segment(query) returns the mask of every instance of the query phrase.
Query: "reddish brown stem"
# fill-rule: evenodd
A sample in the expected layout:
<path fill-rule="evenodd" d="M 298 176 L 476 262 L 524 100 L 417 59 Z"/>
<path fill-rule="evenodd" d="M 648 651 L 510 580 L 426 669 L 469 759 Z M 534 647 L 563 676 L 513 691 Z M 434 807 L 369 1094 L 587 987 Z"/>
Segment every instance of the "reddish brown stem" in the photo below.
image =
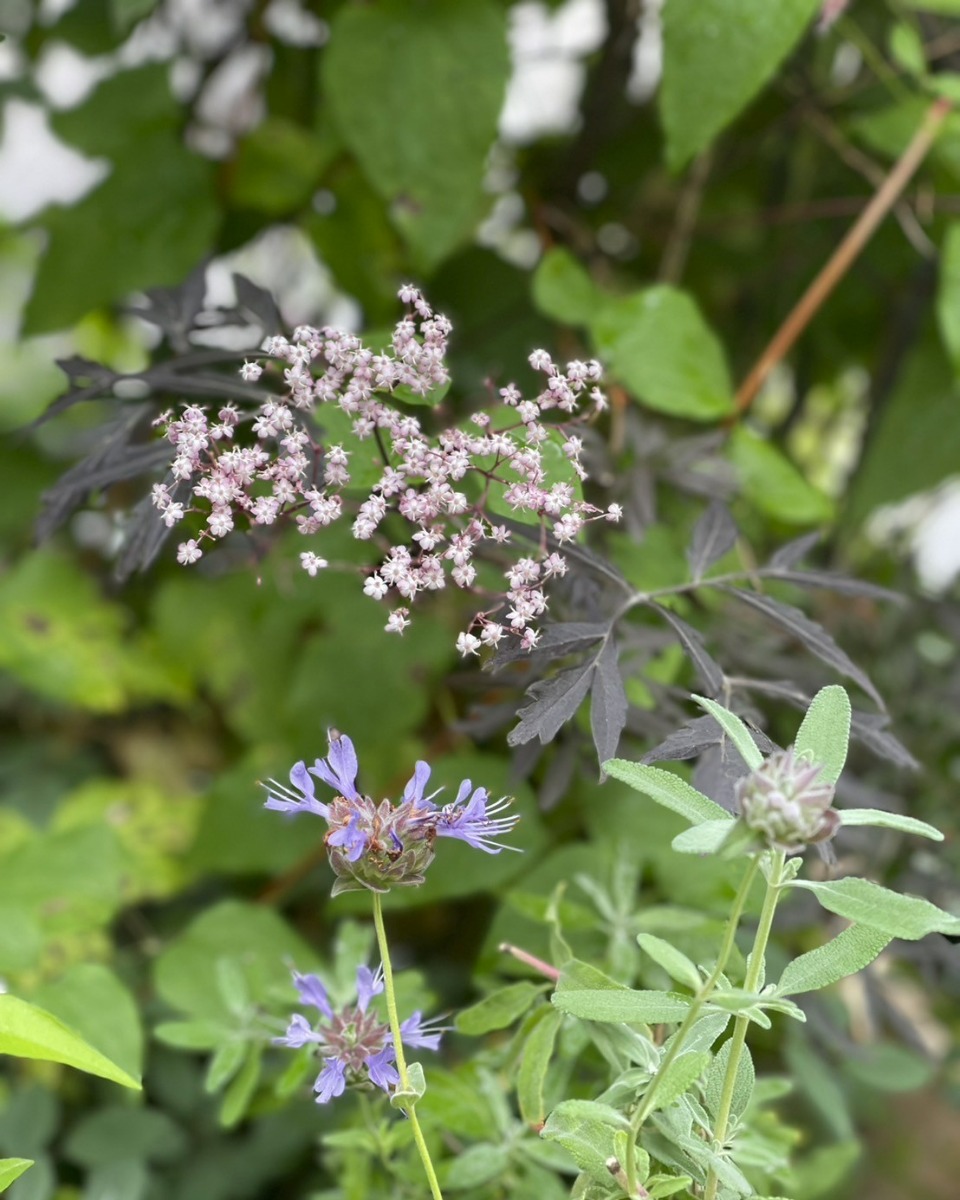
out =
<path fill-rule="evenodd" d="M 742 384 L 736 395 L 737 410 L 742 413 L 750 406 L 773 367 L 784 358 L 894 204 L 928 152 L 951 108 L 950 102 L 940 97 L 931 104 L 914 136 L 866 208 L 780 327 Z"/>

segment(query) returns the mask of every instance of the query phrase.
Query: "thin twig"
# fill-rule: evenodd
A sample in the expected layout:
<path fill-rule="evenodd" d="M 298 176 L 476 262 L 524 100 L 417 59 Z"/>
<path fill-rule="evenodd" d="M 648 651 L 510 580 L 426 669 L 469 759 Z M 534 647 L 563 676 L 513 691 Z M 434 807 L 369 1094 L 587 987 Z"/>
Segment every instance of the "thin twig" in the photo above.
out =
<path fill-rule="evenodd" d="M 926 155 L 951 109 L 950 102 L 940 97 L 931 104 L 913 138 L 864 211 L 778 330 L 742 384 L 736 396 L 737 411 L 742 413 L 750 406 L 773 367 L 786 355 L 858 255 L 899 196 Z"/>
<path fill-rule="evenodd" d="M 708 148 L 696 157 L 678 201 L 675 221 L 662 256 L 658 278 L 661 283 L 677 284 L 683 274 L 702 200 L 704 189 L 712 161 L 712 154 Z"/>

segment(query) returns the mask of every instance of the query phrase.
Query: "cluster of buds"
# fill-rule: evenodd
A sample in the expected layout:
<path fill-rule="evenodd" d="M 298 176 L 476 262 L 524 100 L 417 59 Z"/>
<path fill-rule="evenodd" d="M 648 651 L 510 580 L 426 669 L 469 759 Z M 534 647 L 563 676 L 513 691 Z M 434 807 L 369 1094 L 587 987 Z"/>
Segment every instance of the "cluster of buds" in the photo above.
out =
<path fill-rule="evenodd" d="M 302 1003 L 317 1010 L 321 1016 L 313 1023 L 300 1013 L 292 1015 L 285 1036 L 274 1039 L 276 1044 L 295 1049 L 310 1045 L 323 1060 L 324 1065 L 313 1086 L 317 1103 L 324 1104 L 351 1088 L 368 1091 L 373 1085 L 389 1093 L 400 1081 L 395 1065 L 396 1050 L 390 1029 L 370 1006 L 370 1000 L 384 990 L 382 971 L 374 972 L 364 965 L 357 969 L 357 1001 L 338 1010 L 333 1008 L 324 985 L 316 975 L 293 972 L 293 980 Z M 401 1041 L 413 1048 L 438 1049 L 443 1027 L 423 1023 L 421 1012 L 415 1012 L 400 1025 Z"/>
<path fill-rule="evenodd" d="M 456 644 L 465 657 L 512 635 L 528 650 L 538 643 L 537 622 L 548 606 L 544 584 L 567 571 L 564 555 L 551 547 L 575 540 L 587 521 L 620 519 L 619 505 L 602 510 L 580 498 L 582 440 L 571 429 L 605 407 L 598 362 L 570 362 L 562 372 L 546 351 L 536 350 L 528 360 L 544 381 L 538 396 L 526 400 L 513 384 L 500 390 L 497 414 L 478 412 L 464 425 L 431 435 L 418 419 L 383 400 L 426 396 L 449 382 L 445 361 L 451 322 L 433 311 L 418 290 L 407 285 L 399 294 L 410 310 L 396 326 L 390 348 L 375 353 L 356 336 L 331 328 L 300 327 L 291 340 L 274 336 L 263 345 L 264 354 L 282 362 L 286 394 L 266 401 L 252 418 L 251 436 L 239 437 L 250 418 L 228 403 L 213 417 L 198 404 L 157 418 L 175 451 L 171 470 L 178 486 L 154 485 L 153 501 L 168 528 L 198 513 L 204 523 L 195 536 L 180 543 L 177 558 L 184 566 L 198 561 L 207 546 L 231 533 L 240 517 L 251 526 L 268 526 L 292 514 L 301 533 L 322 540 L 323 529 L 350 514 L 354 538 L 375 541 L 382 557 L 363 582 L 365 595 L 392 603 L 385 629 L 401 634 L 410 623 L 410 606 L 419 594 L 444 589 L 449 579 L 458 588 L 476 590 L 475 554 L 482 546 L 503 547 L 512 535 L 496 512 L 508 509 L 521 521 L 539 525 L 538 551 L 508 566 L 505 587 L 492 604 L 476 614 Z M 344 492 L 357 472 L 350 459 L 375 469 L 376 481 L 358 505 L 348 504 Z M 301 566 L 313 577 L 330 564 L 314 549 L 300 553 Z M 338 441 L 323 438 L 324 406 L 345 429 Z M 240 373 L 247 382 L 259 381 L 265 367 L 255 362 L 245 364 Z M 391 514 L 403 524 L 388 530 L 384 523 Z M 551 457 L 563 467 L 551 478 Z"/>
<path fill-rule="evenodd" d="M 833 837 L 840 824 L 839 814 L 831 807 L 835 792 L 834 784 L 820 778 L 823 767 L 804 755 L 797 756 L 792 748 L 772 754 L 755 770 L 737 782 L 736 795 L 741 819 L 748 828 L 760 834 L 769 847 L 790 854 L 799 853 L 807 845 L 826 841 Z"/>
<path fill-rule="evenodd" d="M 441 808 L 432 801 L 440 789 L 428 796 L 424 793 L 432 770 L 426 762 L 418 761 L 398 805 L 386 798 L 378 803 L 357 790 L 358 759 L 351 739 L 331 730 L 328 756 L 309 768 L 301 760 L 290 770 L 290 787 L 271 780 L 267 785 L 266 808 L 290 814 L 307 812 L 322 817 L 329 827 L 325 839 L 329 860 L 336 877 L 331 895 L 357 890 L 384 892 L 398 886 L 418 886 L 424 882 L 424 872 L 433 860 L 437 837 L 455 838 L 489 854 L 507 848 L 498 839 L 512 829 L 519 818 L 516 814 L 501 815 L 511 802 L 507 797 L 491 803 L 485 788 L 472 788 L 471 780 L 462 781 L 455 801 Z M 321 780 L 337 792 L 330 804 L 317 800 L 312 776 Z"/>

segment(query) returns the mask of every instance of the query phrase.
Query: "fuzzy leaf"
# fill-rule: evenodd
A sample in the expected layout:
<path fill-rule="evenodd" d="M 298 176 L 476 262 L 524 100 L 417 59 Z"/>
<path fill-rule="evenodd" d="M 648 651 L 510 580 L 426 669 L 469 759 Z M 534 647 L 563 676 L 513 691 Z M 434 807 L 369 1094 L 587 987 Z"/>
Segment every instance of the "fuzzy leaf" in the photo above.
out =
<path fill-rule="evenodd" d="M 821 989 L 849 975 L 856 973 L 873 961 L 894 936 L 882 930 L 854 923 L 828 942 L 796 958 L 784 969 L 776 990 L 778 995 L 793 995 Z"/>
<path fill-rule="evenodd" d="M 749 1104 L 755 1085 L 755 1069 L 748 1047 L 743 1045 L 737 1067 L 730 1110 L 730 1116 L 735 1120 L 741 1116 Z M 704 1097 L 708 1111 L 715 1119 L 719 1111 L 723 1087 L 731 1053 L 731 1041 L 727 1040 L 721 1047 L 710 1066 L 704 1084 Z"/>
<path fill-rule="evenodd" d="M 546 1117 L 546 1103 L 544 1097 L 544 1085 L 555 1042 L 563 1020 L 562 1014 L 558 1011 L 545 1008 L 543 1016 L 525 1038 L 517 1076 L 517 1096 L 521 1114 L 527 1125 L 540 1126 Z"/>
<path fill-rule="evenodd" d="M 716 854 L 728 839 L 736 822 L 732 817 L 724 819 L 709 820 L 694 826 L 677 835 L 672 841 L 672 847 L 677 853 L 692 854 Z"/>
<path fill-rule="evenodd" d="M 726 505 L 714 500 L 698 520 L 694 528 L 690 545 L 686 552 L 693 582 L 698 582 L 706 571 L 732 549 L 736 542 L 739 531 Z"/>
<path fill-rule="evenodd" d="M 581 1169 L 599 1182 L 609 1184 L 610 1175 L 605 1163 L 615 1154 L 615 1131 L 629 1131 L 629 1123 L 626 1117 L 614 1108 L 594 1101 L 573 1099 L 561 1102 L 551 1113 L 542 1130 L 541 1136 L 562 1146 Z"/>
<path fill-rule="evenodd" d="M 497 990 L 473 1005 L 456 1014 L 455 1023 L 457 1031 L 470 1036 L 477 1036 L 509 1026 L 525 1013 L 545 990 L 545 986 L 539 986 L 527 981 L 522 981 Z"/>
<path fill-rule="evenodd" d="M 654 1110 L 666 1109 L 688 1090 L 708 1066 L 711 1060 L 709 1052 L 701 1053 L 684 1053 L 679 1055 L 662 1074 L 654 1099 Z"/>
<path fill-rule="evenodd" d="M 831 685 L 820 690 L 814 697 L 804 717 L 795 739 L 795 749 L 798 754 L 809 752 L 822 769 L 819 777 L 835 784 L 841 773 L 847 756 L 851 718 L 851 705 L 846 692 L 840 685 Z"/>
<path fill-rule="evenodd" d="M 908 940 L 917 940 L 935 931 L 956 936 L 960 933 L 960 917 L 949 914 L 923 898 L 902 895 L 867 880 L 854 877 L 839 880 L 823 882 L 795 880 L 786 886 L 801 888 L 813 892 L 824 908 L 848 919 Z"/>
<path fill-rule="evenodd" d="M 745 763 L 751 770 L 755 770 L 763 764 L 763 756 L 746 725 L 737 715 L 711 699 L 695 695 L 691 698 L 708 712 L 721 726 L 743 758 Z"/>
<path fill-rule="evenodd" d="M 670 943 L 655 935 L 647 933 L 642 933 L 637 936 L 637 942 L 644 951 L 676 981 L 685 985 L 695 992 L 699 990 L 702 981 L 700 974 L 692 961 Z"/>
<path fill-rule="evenodd" d="M 604 770 L 609 774 L 648 796 L 658 803 L 682 816 L 692 824 L 726 818 L 725 810 L 675 774 L 662 769 L 615 758 L 603 764 Z"/>
<path fill-rule="evenodd" d="M 628 704 L 624 685 L 619 668 L 619 652 L 614 638 L 609 636 L 596 660 L 591 691 L 591 730 L 599 762 L 604 762 L 616 753 L 622 731 L 626 723 Z"/>
<path fill-rule="evenodd" d="M 925 837 L 935 841 L 944 841 L 943 833 L 931 825 L 918 819 L 901 814 L 883 810 L 867 809 L 844 809 L 840 811 L 841 821 L 844 826 L 870 826 L 888 828 Z"/>
<path fill-rule="evenodd" d="M 564 990 L 562 985 L 553 993 L 552 1002 L 561 1011 L 587 1020 L 613 1023 L 634 1022 L 652 1024 L 681 1021 L 686 1015 L 691 1003 L 690 998 L 674 993 L 653 990 L 617 989 L 584 989 Z"/>

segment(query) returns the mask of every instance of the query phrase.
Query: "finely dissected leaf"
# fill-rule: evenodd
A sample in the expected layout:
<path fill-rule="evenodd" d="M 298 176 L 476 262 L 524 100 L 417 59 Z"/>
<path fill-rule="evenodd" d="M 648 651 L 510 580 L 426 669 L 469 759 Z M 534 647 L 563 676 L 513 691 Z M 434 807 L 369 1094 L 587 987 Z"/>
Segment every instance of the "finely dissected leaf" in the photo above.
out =
<path fill-rule="evenodd" d="M 553 993 L 552 1002 L 561 1011 L 587 1020 L 618 1023 L 629 1022 L 656 1024 L 683 1020 L 690 1006 L 690 998 L 676 993 L 627 989 L 588 989 L 566 990 L 559 988 Z"/>
<path fill-rule="evenodd" d="M 707 1067 L 711 1060 L 710 1052 L 680 1054 L 662 1074 L 654 1096 L 654 1110 L 667 1108 L 689 1089 Z"/>
<path fill-rule="evenodd" d="M 846 692 L 840 685 L 832 685 L 822 689 L 814 696 L 797 733 L 794 745 L 798 754 L 811 753 L 814 761 L 821 764 L 820 778 L 835 784 L 842 771 L 847 755 L 851 718 L 851 705 Z"/>
<path fill-rule="evenodd" d="M 763 572 L 765 578 L 772 578 L 801 587 L 820 588 L 842 594 L 857 596 L 864 596 L 903 605 L 906 601 L 904 595 L 888 588 L 863 580 L 828 571 L 777 569 L 772 570 L 765 568 Z"/>
<path fill-rule="evenodd" d="M 797 639 L 816 656 L 839 672 L 857 682 L 877 704 L 881 709 L 885 708 L 882 698 L 868 677 L 840 648 L 825 629 L 794 607 L 775 600 L 764 594 L 722 586 L 722 590 L 742 603 L 754 608 Z"/>
<path fill-rule="evenodd" d="M 795 879 L 788 886 L 801 888 L 813 892 L 823 907 L 836 914 L 904 939 L 915 940 L 934 932 L 956 935 L 960 933 L 960 917 L 951 915 L 922 898 L 902 895 L 867 880 L 852 877 L 834 881 L 819 882 Z"/>
<path fill-rule="evenodd" d="M 691 698 L 708 712 L 721 726 L 743 758 L 747 766 L 753 771 L 763 764 L 763 757 L 751 733 L 740 717 L 713 700 L 695 695 Z"/>
<path fill-rule="evenodd" d="M 806 556 L 808 552 L 822 540 L 822 533 L 817 530 L 793 539 L 782 546 L 772 555 L 767 566 L 778 571 L 788 571 Z"/>
<path fill-rule="evenodd" d="M 671 842 L 672 848 L 679 853 L 692 854 L 716 854 L 729 837 L 736 822 L 731 816 L 725 819 L 710 820 L 694 826 L 677 835 Z"/>
<path fill-rule="evenodd" d="M 458 1032 L 468 1035 L 476 1036 L 509 1026 L 525 1013 L 546 989 L 547 985 L 537 985 L 525 980 L 495 991 L 470 1007 L 459 1012 L 454 1020 Z"/>
<path fill-rule="evenodd" d="M 561 622 L 547 625 L 543 630 L 538 645 L 532 653 L 538 659 L 550 660 L 588 649 L 610 633 L 610 625 L 598 622 Z M 521 650 L 515 640 L 503 640 L 490 666 L 495 671 L 509 663 L 516 661 L 529 661 L 532 652 Z"/>
<path fill-rule="evenodd" d="M 637 936 L 637 942 L 644 951 L 676 981 L 685 985 L 695 992 L 699 989 L 702 981 L 700 974 L 692 961 L 684 954 L 667 941 L 653 934 L 642 933 Z"/>
<path fill-rule="evenodd" d="M 739 531 L 726 505 L 714 500 L 697 521 L 693 531 L 691 542 L 687 549 L 687 556 L 693 582 L 699 581 L 705 572 L 731 550 L 736 543 Z"/>
<path fill-rule="evenodd" d="M 746 1110 L 752 1096 L 755 1084 L 755 1069 L 748 1047 L 743 1045 L 737 1067 L 729 1115 L 735 1120 Z M 724 1083 L 731 1053 L 731 1041 L 727 1040 L 721 1047 L 710 1066 L 704 1082 L 704 1099 L 708 1110 L 715 1119 L 719 1111 Z"/>
<path fill-rule="evenodd" d="M 625 689 L 619 667 L 619 651 L 612 634 L 606 641 L 596 661 L 591 689 L 591 729 L 598 760 L 601 764 L 617 752 L 621 733 L 626 723 L 628 707 Z"/>
<path fill-rule="evenodd" d="M 738 476 L 742 493 L 757 509 L 780 522 L 792 524 L 815 524 L 830 520 L 834 514 L 834 502 L 806 480 L 794 464 L 775 446 L 745 426 L 740 424 L 734 430 L 728 444 L 728 453 Z"/>
<path fill-rule="evenodd" d="M 137 1090 L 142 1086 L 139 1079 L 126 1072 L 89 1044 L 79 1035 L 53 1015 L 35 1006 L 8 994 L 0 995 L 0 1053 L 26 1058 L 59 1062 Z"/>
<path fill-rule="evenodd" d="M 661 761 L 680 761 L 695 757 L 719 742 L 723 736 L 722 729 L 713 717 L 707 715 L 687 720 L 682 727 L 669 735 L 664 740 L 643 756 L 643 762 L 648 765 Z"/>
<path fill-rule="evenodd" d="M 557 1035 L 562 1023 L 562 1013 L 546 1008 L 543 1016 L 527 1035 L 524 1044 L 517 1076 L 517 1097 L 522 1118 L 532 1127 L 542 1124 L 546 1116 L 544 1094 L 544 1084 Z"/>
<path fill-rule="evenodd" d="M 905 769 L 918 770 L 920 765 L 907 749 L 888 729 L 891 719 L 884 713 L 865 713 L 854 709 L 852 714 L 851 731 L 854 736 L 879 756 Z"/>
<path fill-rule="evenodd" d="M 905 815 L 882 810 L 868 809 L 839 809 L 842 824 L 846 826 L 870 826 L 888 828 L 925 837 L 935 841 L 944 841 L 944 834 L 933 826 L 920 820 Z"/>
<path fill-rule="evenodd" d="M 704 320 L 694 300 L 684 292 L 667 285 L 660 285 L 603 304 L 589 326 L 597 350 L 608 368 L 644 405 L 657 411 L 701 421 L 713 421 L 733 412 L 732 385 L 722 346 Z"/>
<path fill-rule="evenodd" d="M 550 1114 L 540 1135 L 545 1139 L 557 1142 L 569 1153 L 578 1166 L 600 1182 L 609 1184 L 610 1176 L 606 1163 L 615 1153 L 616 1131 L 629 1131 L 629 1122 L 623 1114 L 608 1105 L 586 1100 L 566 1100 L 559 1104 Z"/>
<path fill-rule="evenodd" d="M 882 930 L 855 923 L 823 945 L 796 958 L 784 969 L 777 987 L 777 995 L 791 995 L 821 989 L 849 975 L 856 973 L 873 961 L 889 942 L 893 935 Z"/>
<path fill-rule="evenodd" d="M 615 758 L 604 763 L 603 767 L 606 772 L 682 816 L 692 824 L 698 824 L 704 821 L 721 819 L 727 816 L 724 809 L 705 796 L 675 774 L 662 769 Z"/>
<path fill-rule="evenodd" d="M 5 1190 L 18 1178 L 33 1165 L 33 1160 L 18 1158 L 0 1159 L 0 1191 Z"/>
<path fill-rule="evenodd" d="M 566 670 L 547 680 L 537 681 L 528 691 L 528 696 L 534 697 L 533 701 L 519 710 L 520 722 L 508 734 L 507 743 L 512 746 L 525 743 L 536 737 L 545 744 L 551 740 L 563 725 L 574 716 L 588 692 L 594 675 L 594 658 L 588 658 L 576 667 Z"/>
<path fill-rule="evenodd" d="M 779 0 L 774 5 L 767 0 L 670 0 L 664 10 L 663 81 L 660 94 L 660 113 L 666 136 L 668 164 L 676 170 L 707 145 L 740 112 L 772 76 L 785 56 L 790 52 L 820 4 L 820 0 Z"/>
<path fill-rule="evenodd" d="M 482 189 L 486 157 L 494 142 L 509 71 L 504 9 L 486 0 L 450 0 L 428 5 L 411 4 L 403 0 L 379 0 L 374 5 L 343 5 L 334 19 L 323 68 L 326 94 L 340 133 L 370 181 L 391 208 L 392 219 L 425 269 L 435 267 L 471 234 L 489 202 Z"/>
<path fill-rule="evenodd" d="M 584 266 L 565 247 L 555 246 L 545 252 L 534 273 L 532 283 L 532 299 L 537 308 L 546 315 L 560 322 L 575 325 L 587 324 L 596 312 L 603 299 Z"/>
<path fill-rule="evenodd" d="M 720 694 L 724 684 L 724 674 L 722 669 L 705 649 L 701 634 L 665 606 L 652 603 L 649 607 L 654 611 L 674 629 L 682 647 L 709 691 Z"/>

